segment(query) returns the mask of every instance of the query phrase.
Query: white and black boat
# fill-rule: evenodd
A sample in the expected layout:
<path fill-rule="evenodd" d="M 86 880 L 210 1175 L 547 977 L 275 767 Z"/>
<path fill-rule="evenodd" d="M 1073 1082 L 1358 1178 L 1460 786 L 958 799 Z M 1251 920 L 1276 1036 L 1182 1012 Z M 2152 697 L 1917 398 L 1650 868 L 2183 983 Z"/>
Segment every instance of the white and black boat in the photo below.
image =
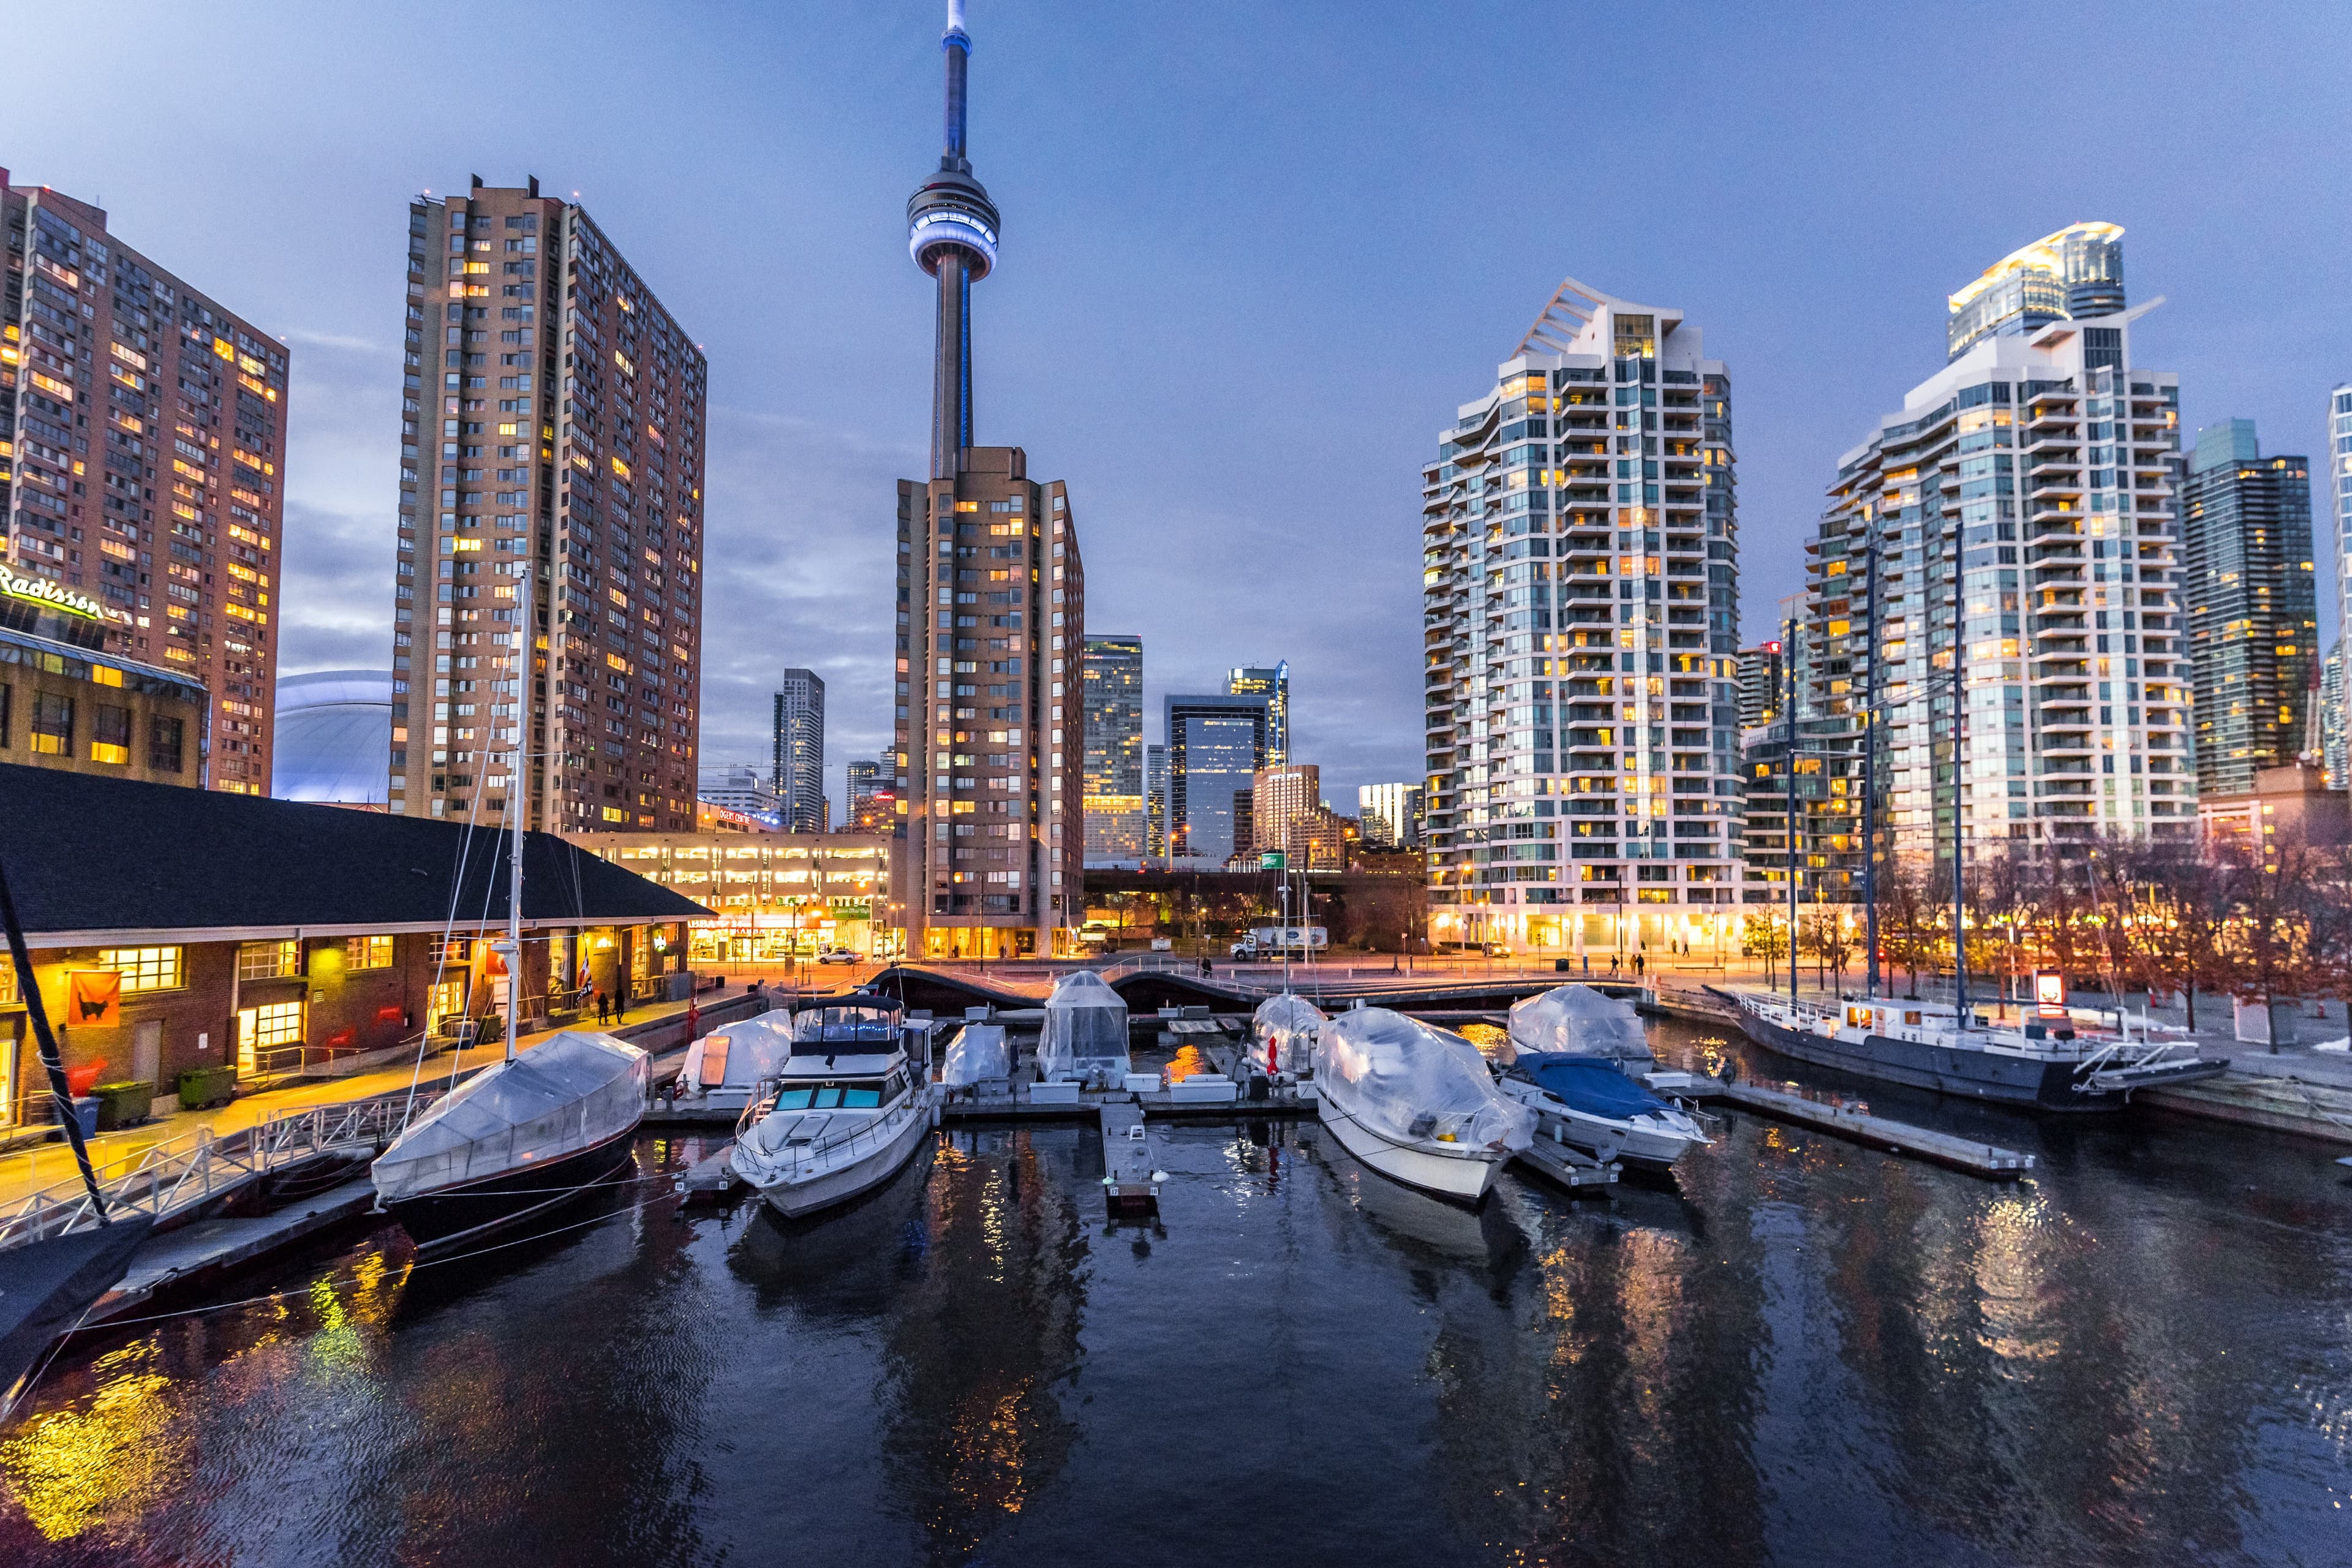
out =
<path fill-rule="evenodd" d="M 2079 1031 L 2071 1019 L 2028 1019 L 2015 1026 L 1993 1025 L 1972 1012 L 1965 1020 L 1952 1005 L 1902 998 L 1800 1000 L 1748 987 L 1709 987 L 1738 1008 L 1746 1035 L 1757 1044 L 1794 1059 L 1851 1074 L 1982 1100 L 2066 1112 L 2112 1110 L 2124 1105 L 2134 1089 L 2177 1085 L 2219 1077 L 2229 1069 L 2227 1060 L 2199 1058 L 2192 1045 L 2129 1030 Z"/>
<path fill-rule="evenodd" d="M 1498 1090 L 1485 1059 L 1466 1039 L 1385 1009 L 1358 1007 L 1333 1018 L 1319 1030 L 1314 1056 L 1319 1120 L 1352 1155 L 1380 1173 L 1433 1194 L 1472 1205 L 1483 1198 L 1502 1163 L 1531 1141 L 1534 1117 Z"/>
<path fill-rule="evenodd" d="M 1497 1082 L 1502 1092 L 1536 1114 L 1538 1134 L 1594 1156 L 1657 1173 L 1665 1172 L 1692 1149 L 1710 1142 L 1693 1116 L 1626 1075 L 1617 1060 L 1605 1056 L 1547 1052 L 1517 1052 L 1501 1068 Z"/>
<path fill-rule="evenodd" d="M 1247 1054 L 1249 1069 L 1278 1082 L 1293 1082 L 1313 1077 L 1313 1049 L 1320 1030 L 1328 1025 L 1328 1016 L 1304 998 L 1286 992 L 1266 998 L 1254 1012 Z"/>
<path fill-rule="evenodd" d="M 790 1052 L 744 1113 L 729 1162 L 733 1172 L 782 1215 L 798 1218 L 846 1202 L 888 1181 L 926 1146 L 936 1097 L 924 1066 L 908 1058 L 899 1003 L 880 994 L 855 993 L 803 1008 L 793 1015 Z"/>
<path fill-rule="evenodd" d="M 443 1251 L 529 1219 L 612 1177 L 631 1157 L 632 1140 L 645 1111 L 649 1069 L 646 1053 L 607 1034 L 567 1030 L 469 1079 L 415 1119 L 371 1168 L 380 1207 L 395 1216 L 423 1252 Z"/>

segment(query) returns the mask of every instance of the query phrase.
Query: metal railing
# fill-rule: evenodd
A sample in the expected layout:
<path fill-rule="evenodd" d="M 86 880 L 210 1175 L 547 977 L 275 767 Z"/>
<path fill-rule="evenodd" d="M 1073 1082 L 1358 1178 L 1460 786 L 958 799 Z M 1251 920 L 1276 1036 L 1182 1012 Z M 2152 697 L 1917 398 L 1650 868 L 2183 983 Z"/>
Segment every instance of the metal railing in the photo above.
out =
<path fill-rule="evenodd" d="M 1122 975 L 1142 973 L 1165 973 L 1181 970 L 1188 973 L 1197 970 L 1198 958 L 1182 958 L 1168 953 L 1138 953 L 1126 956 L 1104 965 L 1087 963 L 1079 966 L 1092 969 L 1105 984 Z"/>
<path fill-rule="evenodd" d="M 881 1116 L 864 1121 L 851 1131 L 797 1146 L 789 1145 L 770 1156 L 791 1176 L 801 1176 L 821 1157 L 845 1152 L 870 1139 L 881 1144 L 901 1132 L 910 1119 L 928 1116 L 932 1096 L 919 1089 L 909 1093 Z M 764 1121 L 775 1109 L 775 1094 L 772 1092 L 747 1108 L 738 1125 L 738 1138 Z"/>
<path fill-rule="evenodd" d="M 149 1215 L 161 1221 L 223 1196 L 271 1173 L 326 1153 L 383 1149 L 396 1138 L 406 1123 L 411 1100 L 403 1094 L 275 1113 L 251 1127 L 218 1136 L 207 1128 L 147 1146 L 96 1168 L 109 1212 Z M 0 1248 L 60 1235 L 99 1223 L 87 1189 L 78 1175 L 37 1191 L 0 1215 Z M 438 1097 L 438 1090 L 416 1094 L 414 1109 L 420 1111 Z"/>

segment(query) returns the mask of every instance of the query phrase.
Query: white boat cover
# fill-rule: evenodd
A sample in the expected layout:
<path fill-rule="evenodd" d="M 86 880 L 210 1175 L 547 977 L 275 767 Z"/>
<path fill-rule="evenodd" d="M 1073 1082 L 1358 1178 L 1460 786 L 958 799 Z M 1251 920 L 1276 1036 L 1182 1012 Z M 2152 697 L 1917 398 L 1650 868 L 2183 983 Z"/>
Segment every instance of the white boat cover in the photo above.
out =
<path fill-rule="evenodd" d="M 779 1073 L 790 1053 L 793 1027 L 791 1015 L 772 1013 L 718 1028 L 689 1044 L 678 1083 L 681 1098 L 693 1099 L 721 1091 L 751 1091 L 761 1079 Z"/>
<path fill-rule="evenodd" d="M 467 1080 L 418 1117 L 371 1168 L 380 1200 L 388 1203 L 562 1159 L 626 1132 L 641 1120 L 646 1105 L 649 1061 L 645 1052 L 605 1033 L 565 1031 Z"/>
<path fill-rule="evenodd" d="M 1521 1000 L 1508 1009 L 1507 1032 L 1510 1045 L 1520 1053 L 1563 1053 L 1607 1057 L 1618 1060 L 1654 1060 L 1641 1020 L 1633 1005 L 1586 984 L 1568 984 Z"/>
<path fill-rule="evenodd" d="M 941 1083 L 951 1088 L 968 1087 L 985 1079 L 1009 1079 L 1013 1067 L 1013 1058 L 1003 1025 L 988 1023 L 969 1023 L 961 1028 L 947 1047 L 942 1058 Z"/>
<path fill-rule="evenodd" d="M 1040 1076 L 1050 1081 L 1058 1078 L 1102 1078 L 1115 1080 L 1129 1071 L 1129 1030 L 1127 1004 L 1093 971 L 1080 970 L 1059 979 L 1046 1002 L 1038 1050 Z"/>
<path fill-rule="evenodd" d="M 1286 993 L 1271 997 L 1260 1004 L 1254 1015 L 1248 1053 L 1250 1063 L 1260 1072 L 1288 1072 L 1300 1075 L 1311 1071 L 1314 1042 L 1328 1016 L 1304 998 Z"/>
<path fill-rule="evenodd" d="M 1528 1148 L 1535 1128 L 1535 1114 L 1499 1092 L 1485 1060 L 1469 1042 L 1386 1009 L 1358 1008 L 1339 1014 L 1320 1028 L 1314 1058 L 1317 1089 L 1349 1116 L 1398 1142 L 1432 1141 L 1472 1147 Z"/>

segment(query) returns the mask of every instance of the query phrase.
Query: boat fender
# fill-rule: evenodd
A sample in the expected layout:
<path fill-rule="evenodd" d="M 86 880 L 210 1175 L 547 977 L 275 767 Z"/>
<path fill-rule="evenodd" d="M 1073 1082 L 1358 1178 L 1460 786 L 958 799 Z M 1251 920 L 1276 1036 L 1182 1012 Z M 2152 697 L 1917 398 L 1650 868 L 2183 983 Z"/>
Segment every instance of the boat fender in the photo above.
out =
<path fill-rule="evenodd" d="M 1169 1173 L 1164 1171 L 1154 1170 L 1150 1174 L 1150 1180 L 1155 1185 L 1165 1183 L 1169 1178 Z"/>

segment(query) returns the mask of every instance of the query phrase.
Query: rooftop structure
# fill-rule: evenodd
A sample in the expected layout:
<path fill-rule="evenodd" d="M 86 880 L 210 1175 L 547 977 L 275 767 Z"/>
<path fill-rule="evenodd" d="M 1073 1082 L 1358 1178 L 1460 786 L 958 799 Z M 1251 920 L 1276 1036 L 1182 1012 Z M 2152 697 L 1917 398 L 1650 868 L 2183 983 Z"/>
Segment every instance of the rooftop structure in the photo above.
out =
<path fill-rule="evenodd" d="M 2014 250 L 1948 299 L 1948 342 L 1949 356 L 1956 359 L 1980 338 L 1994 333 L 2026 335 L 2054 321 L 2116 314 L 2126 309 L 2120 226 L 2102 222 L 2077 223 Z"/>
<path fill-rule="evenodd" d="M 278 681 L 275 758 L 271 794 L 279 799 L 383 808 L 388 804 L 383 761 L 390 737 L 393 680 L 387 670 L 338 669 L 288 677 Z"/>

